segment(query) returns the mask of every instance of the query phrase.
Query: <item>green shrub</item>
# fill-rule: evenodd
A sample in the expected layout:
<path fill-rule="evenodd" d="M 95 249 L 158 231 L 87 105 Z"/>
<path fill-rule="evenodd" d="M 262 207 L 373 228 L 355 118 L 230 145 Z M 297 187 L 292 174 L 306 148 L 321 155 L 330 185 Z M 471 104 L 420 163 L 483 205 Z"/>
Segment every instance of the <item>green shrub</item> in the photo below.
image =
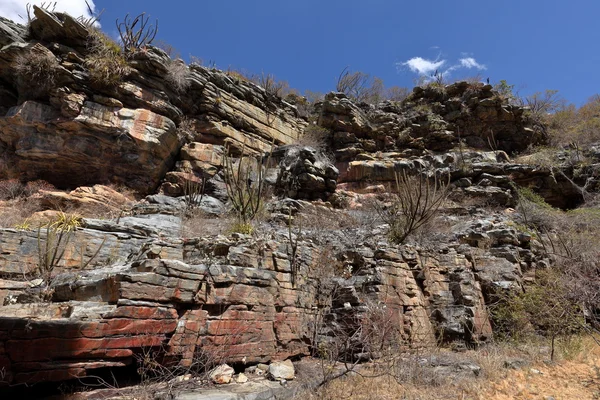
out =
<path fill-rule="evenodd" d="M 491 309 L 492 316 L 496 332 L 502 337 L 520 341 L 529 336 L 538 335 L 551 339 L 551 360 L 554 360 L 555 342 L 557 338 L 568 338 L 582 329 L 585 323 L 583 312 L 576 298 L 572 296 L 569 283 L 570 278 L 557 268 L 550 269 L 536 271 L 536 278 L 534 283 L 526 286 L 522 292 L 510 292 L 502 295 L 499 304 Z"/>

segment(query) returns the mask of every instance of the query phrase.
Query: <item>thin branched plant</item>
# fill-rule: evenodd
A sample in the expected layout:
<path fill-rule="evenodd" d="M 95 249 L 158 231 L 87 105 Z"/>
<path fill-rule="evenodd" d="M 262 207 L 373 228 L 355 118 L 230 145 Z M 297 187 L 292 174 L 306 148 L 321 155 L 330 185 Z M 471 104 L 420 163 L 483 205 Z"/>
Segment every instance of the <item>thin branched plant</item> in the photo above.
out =
<path fill-rule="evenodd" d="M 149 18 L 145 13 L 141 13 L 132 20 L 128 13 L 125 17 L 123 22 L 119 22 L 119 19 L 116 20 L 116 26 L 119 33 L 123 48 L 126 54 L 132 54 L 144 48 L 152 43 L 158 31 L 158 20 L 156 20 L 155 24 L 148 25 Z"/>
<path fill-rule="evenodd" d="M 396 191 L 393 196 L 391 203 L 386 207 L 379 206 L 378 210 L 382 218 L 389 226 L 389 235 L 392 242 L 401 244 L 412 234 L 432 220 L 449 195 L 449 179 L 443 180 L 435 175 L 432 179 L 427 177 L 426 172 L 419 168 L 416 175 L 410 175 L 407 171 L 395 172 L 395 181 Z"/>
<path fill-rule="evenodd" d="M 266 166 L 270 165 L 271 153 L 270 151 L 265 164 L 263 164 L 261 157 L 245 156 L 245 145 L 244 143 L 237 165 L 232 156 L 228 156 L 230 148 L 226 148 L 224 153 L 222 162 L 223 168 L 223 174 L 228 196 L 241 228 L 248 233 L 252 232 L 250 222 L 254 220 L 261 208 L 263 201 L 263 197 L 265 190 L 265 178 Z"/>

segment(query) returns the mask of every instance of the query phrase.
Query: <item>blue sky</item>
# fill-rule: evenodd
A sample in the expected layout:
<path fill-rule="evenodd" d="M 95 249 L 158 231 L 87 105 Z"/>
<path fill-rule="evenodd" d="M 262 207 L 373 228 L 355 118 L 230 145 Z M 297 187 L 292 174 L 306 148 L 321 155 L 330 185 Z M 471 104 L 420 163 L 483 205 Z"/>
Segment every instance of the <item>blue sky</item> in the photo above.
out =
<path fill-rule="evenodd" d="M 433 64 L 451 80 L 479 74 L 493 83 L 503 79 L 519 88 L 522 95 L 554 88 L 570 102 L 580 105 L 593 95 L 600 92 L 600 31 L 599 26 L 600 0 L 504 0 L 500 1 L 472 0 L 387 1 L 381 0 L 305 0 L 301 1 L 271 0 L 188 1 L 122 0 L 94 0 L 96 9 L 106 9 L 101 20 L 103 29 L 111 35 L 116 36 L 115 20 L 130 12 L 133 16 L 145 10 L 153 19 L 159 18 L 159 31 L 157 38 L 172 44 L 186 60 L 192 54 L 223 69 L 230 67 L 257 73 L 271 73 L 298 89 L 326 92 L 334 88 L 337 77 L 344 67 L 365 72 L 383 79 L 386 86 L 412 86 L 420 71 L 427 73 Z M 84 0 L 58 0 L 59 6 L 79 11 Z M 0 0 L 0 15 L 8 15 L 6 3 L 25 4 L 25 0 Z"/>

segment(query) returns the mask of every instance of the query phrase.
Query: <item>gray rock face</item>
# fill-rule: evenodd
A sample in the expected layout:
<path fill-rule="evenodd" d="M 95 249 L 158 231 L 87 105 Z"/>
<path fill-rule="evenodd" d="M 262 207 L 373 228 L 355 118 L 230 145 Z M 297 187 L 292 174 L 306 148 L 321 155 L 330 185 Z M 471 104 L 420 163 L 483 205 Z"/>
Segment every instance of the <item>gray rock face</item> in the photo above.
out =
<path fill-rule="evenodd" d="M 273 157 L 279 161 L 279 170 L 275 186 L 278 193 L 285 197 L 296 199 L 304 199 L 313 200 L 320 199 L 325 200 L 335 191 L 339 174 L 338 170 L 333 163 L 320 154 L 314 149 L 310 147 L 284 146 L 273 151 Z"/>
<path fill-rule="evenodd" d="M 26 34 L 26 28 L 22 25 L 2 17 L 0 17 L 0 48 L 11 43 L 16 42 L 23 42 Z"/>
<path fill-rule="evenodd" d="M 436 151 L 447 151 L 457 145 L 459 137 L 472 147 L 484 149 L 489 147 L 488 139 L 495 143 L 496 148 L 510 153 L 526 149 L 530 144 L 541 143 L 544 139 L 541 133 L 533 128 L 532 123 L 524 115 L 524 109 L 507 104 L 493 93 L 490 85 L 460 82 L 444 87 L 431 86 L 424 88 L 417 87 L 409 98 L 401 103 L 383 103 L 375 107 L 364 104 L 356 105 L 340 93 L 329 93 L 320 107 L 319 125 L 332 130 L 336 139 L 334 143 L 337 161 L 349 161 L 361 153 L 405 151 L 421 152 L 425 149 Z"/>

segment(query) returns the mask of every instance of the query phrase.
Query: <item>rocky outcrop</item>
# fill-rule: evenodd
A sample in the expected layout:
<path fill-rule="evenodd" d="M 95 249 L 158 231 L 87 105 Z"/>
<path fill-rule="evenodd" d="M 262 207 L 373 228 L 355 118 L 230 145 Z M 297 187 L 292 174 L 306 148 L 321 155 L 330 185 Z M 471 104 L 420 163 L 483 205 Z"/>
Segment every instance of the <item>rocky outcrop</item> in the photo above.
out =
<path fill-rule="evenodd" d="M 43 270 L 43 248 L 54 240 L 51 228 L 0 228 L 0 384 L 29 384 L 86 377 L 106 368 L 125 368 L 142 353 L 165 365 L 193 366 L 199 356 L 234 365 L 263 363 L 310 355 L 347 337 L 353 358 L 366 360 L 377 355 L 369 343 L 358 343 L 353 335 L 368 321 L 385 325 L 402 346 L 422 346 L 443 342 L 482 344 L 493 335 L 488 307 L 502 292 L 519 289 L 548 263 L 536 239 L 512 222 L 512 208 L 499 213 L 479 209 L 481 205 L 508 207 L 516 205 L 516 185 L 532 187 L 551 204 L 566 208 L 579 204 L 592 191 L 598 191 L 598 152 L 592 148 L 585 156 L 594 162 L 577 167 L 567 162 L 558 168 L 511 162 L 509 155 L 546 140 L 522 108 L 508 104 L 487 85 L 462 82 L 416 88 L 406 101 L 374 105 L 356 104 L 341 93 L 329 93 L 317 107 L 319 125 L 329 131 L 335 162 L 311 147 L 292 145 L 308 124 L 293 106 L 254 84 L 214 69 L 173 61 L 161 50 L 150 46 L 128 57 L 125 77 L 112 85 L 101 85 L 91 77 L 88 42 L 91 31 L 73 17 L 33 6 L 35 17 L 28 29 L 0 18 L 0 178 L 14 175 L 24 180 L 44 179 L 64 190 L 40 191 L 36 198 L 45 209 L 99 209 L 119 218 L 82 218 L 56 263 Z M 264 213 L 269 213 L 254 236 L 240 234 L 191 236 L 181 228 L 191 206 L 202 213 L 199 225 L 212 218 L 217 225 L 228 209 L 222 164 L 225 157 L 260 156 L 268 152 L 277 165 L 264 175 L 282 199 L 267 204 Z M 394 245 L 385 237 L 388 227 L 363 206 L 377 197 L 383 204 L 397 172 L 408 171 L 449 179 L 451 202 L 437 221 L 445 226 L 413 244 Z M 50 85 L 33 94 L 25 76 L 17 76 L 15 60 L 31 55 L 47 61 Z M 150 196 L 133 204 L 124 196 L 98 183 L 118 183 Z M 275 379 L 290 379 L 289 361 L 284 371 L 270 372 Z M 51 210 L 37 216 L 45 221 L 55 215 Z M 190 199 L 201 191 L 204 196 L 192 205 Z M 229 366 L 226 381 L 235 372 Z"/>
<path fill-rule="evenodd" d="M 326 200 L 332 195 L 336 188 L 339 172 L 332 162 L 313 148 L 309 147 L 291 146 L 283 146 L 272 152 L 272 156 L 279 164 L 279 169 L 275 186 L 277 193 L 282 196 L 294 199 L 300 199 L 315 200 L 319 199 Z"/>
<path fill-rule="evenodd" d="M 44 179 L 61 188 L 66 188 L 103 182 L 123 184 L 142 193 L 152 193 L 177 163 L 174 175 L 190 169 L 195 173 L 214 173 L 214 160 L 207 160 L 197 149 L 202 146 L 227 145 L 230 152 L 239 152 L 244 145 L 248 152 L 260 152 L 270 149 L 271 144 L 288 144 L 296 139 L 306 123 L 298 117 L 296 109 L 252 83 L 235 81 L 223 72 L 198 66 L 183 66 L 180 77 L 185 83 L 183 90 L 170 83 L 169 67 L 173 61 L 161 50 L 152 48 L 136 53 L 128 63 L 129 73 L 116 86 L 102 85 L 92 81 L 85 61 L 90 52 L 87 46 L 91 32 L 82 23 L 66 14 L 55 13 L 33 6 L 35 17 L 30 26 L 29 35 L 36 45 L 22 41 L 23 26 L 3 22 L 0 26 L 0 43 L 7 44 L 0 52 L 0 93 L 6 93 L 0 101 L 0 149 L 11 168 L 0 172 L 4 175 L 18 175 L 25 180 Z M 32 83 L 15 69 L 16 58 L 34 55 L 50 60 L 51 67 L 40 66 L 39 76 L 47 76 L 45 90 L 34 95 L 29 91 Z M 169 182 L 177 180 L 171 176 Z"/>
<path fill-rule="evenodd" d="M 0 17 L 0 47 L 7 45 L 14 42 L 23 42 L 26 35 L 26 30 L 24 26 L 2 17 Z"/>
<path fill-rule="evenodd" d="M 529 146 L 544 142 L 544 137 L 527 117 L 525 108 L 510 105 L 492 90 L 492 86 L 475 83 L 459 82 L 447 86 L 432 84 L 426 87 L 416 87 L 411 95 L 402 102 L 389 102 L 374 106 L 366 104 L 356 104 L 341 93 L 329 93 L 318 107 L 320 125 L 332 131 L 337 160 L 346 161 L 377 152 L 399 152 L 405 156 L 422 154 L 426 150 L 447 151 L 464 141 L 465 145 L 474 148 L 500 150 L 512 153 L 525 150 Z"/>
<path fill-rule="evenodd" d="M 32 279 L 22 281 L 23 276 L 35 276 L 38 232 L 0 230 L 0 271 L 5 278 L 0 287 L 5 306 L 0 309 L 0 365 L 7 372 L 8 383 L 32 383 L 43 380 L 63 380 L 90 375 L 96 368 L 128 366 L 142 349 L 153 348 L 167 361 L 190 366 L 198 354 L 216 352 L 228 362 L 258 363 L 310 354 L 312 347 L 337 339 L 339 325 L 352 315 L 359 320 L 379 307 L 385 307 L 387 320 L 397 328 L 404 343 L 416 346 L 445 341 L 485 342 L 491 336 L 491 325 L 485 306 L 498 290 L 520 287 L 524 272 L 535 269 L 536 257 L 531 247 L 532 238 L 511 228 L 502 214 L 483 220 L 468 219 L 441 242 L 446 243 L 434 251 L 411 246 L 390 246 L 376 238 L 383 230 L 371 231 L 369 241 L 353 249 L 333 238 L 334 248 L 317 246 L 312 239 L 299 239 L 294 250 L 286 231 L 274 230 L 262 240 L 239 234 L 178 240 L 175 217 L 161 214 L 147 214 L 111 220 L 85 220 L 49 285 L 54 303 L 33 302 L 43 283 Z M 81 258 L 90 257 L 99 247 L 100 251 L 91 266 L 81 271 Z M 84 253 L 79 252 L 79 243 L 86 243 Z"/>

